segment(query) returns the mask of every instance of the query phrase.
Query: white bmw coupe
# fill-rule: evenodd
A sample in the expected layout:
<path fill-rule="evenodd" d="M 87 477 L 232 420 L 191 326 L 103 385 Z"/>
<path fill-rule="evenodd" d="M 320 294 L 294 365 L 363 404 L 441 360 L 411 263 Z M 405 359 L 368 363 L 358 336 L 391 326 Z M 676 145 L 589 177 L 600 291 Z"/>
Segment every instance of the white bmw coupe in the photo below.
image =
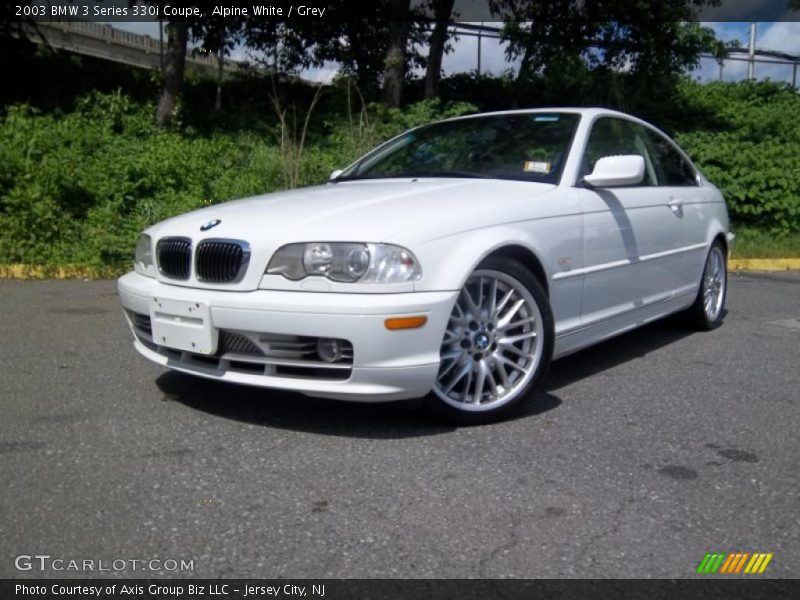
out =
<path fill-rule="evenodd" d="M 158 223 L 142 233 L 136 248 L 134 270 L 118 280 L 119 295 L 139 353 L 162 366 L 203 377 L 330 398 L 372 402 L 423 397 L 436 410 L 460 422 L 477 423 L 501 418 L 523 402 L 545 378 L 550 361 L 672 313 L 684 311 L 701 330 L 718 327 L 725 312 L 728 249 L 732 241 L 724 198 L 668 136 L 639 119 L 610 110 L 565 108 L 491 113 L 451 119 L 415 128 L 384 143 L 321 185 L 218 204 Z"/>

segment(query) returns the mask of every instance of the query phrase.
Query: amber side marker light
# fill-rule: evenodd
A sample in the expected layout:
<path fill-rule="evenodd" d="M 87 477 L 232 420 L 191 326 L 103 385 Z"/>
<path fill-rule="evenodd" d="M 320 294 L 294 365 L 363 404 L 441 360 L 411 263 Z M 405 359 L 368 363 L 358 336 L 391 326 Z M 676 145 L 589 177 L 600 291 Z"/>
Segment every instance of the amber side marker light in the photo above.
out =
<path fill-rule="evenodd" d="M 390 330 L 414 329 L 422 327 L 427 321 L 427 316 L 411 316 L 409 317 L 396 317 L 385 319 L 385 327 Z"/>

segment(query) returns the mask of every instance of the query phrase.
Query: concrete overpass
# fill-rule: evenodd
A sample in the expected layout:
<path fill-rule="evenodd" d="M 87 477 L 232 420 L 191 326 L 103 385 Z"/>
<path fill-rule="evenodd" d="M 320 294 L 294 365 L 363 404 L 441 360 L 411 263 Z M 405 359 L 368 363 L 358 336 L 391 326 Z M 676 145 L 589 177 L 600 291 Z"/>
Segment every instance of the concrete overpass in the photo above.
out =
<path fill-rule="evenodd" d="M 118 29 L 106 24 L 82 21 L 45 21 L 37 23 L 38 32 L 31 26 L 26 26 L 26 33 L 33 42 L 42 43 L 42 36 L 51 47 L 70 52 L 139 67 L 158 70 L 162 67 L 163 53 L 166 49 L 166 41 L 162 42 L 147 35 L 138 34 Z M 187 52 L 186 63 L 186 71 L 197 70 L 216 75 L 219 68 L 218 58 L 215 54 L 200 52 L 196 49 Z M 223 70 L 226 75 L 255 68 L 249 63 L 224 59 Z"/>

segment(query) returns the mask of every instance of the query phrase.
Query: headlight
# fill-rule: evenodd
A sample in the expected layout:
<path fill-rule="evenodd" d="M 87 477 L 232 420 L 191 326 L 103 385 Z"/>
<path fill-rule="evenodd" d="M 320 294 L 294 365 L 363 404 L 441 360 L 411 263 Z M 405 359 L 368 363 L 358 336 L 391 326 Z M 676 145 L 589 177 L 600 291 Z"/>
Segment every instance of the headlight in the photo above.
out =
<path fill-rule="evenodd" d="M 398 283 L 420 280 L 422 273 L 417 260 L 409 250 L 398 246 L 386 244 L 336 243 L 315 242 L 309 243 L 291 244 L 281 247 L 273 256 L 265 273 L 280 274 L 291 280 L 299 280 L 309 276 L 324 276 L 336 282 L 386 283 Z"/>
<path fill-rule="evenodd" d="M 135 252 L 134 269 L 139 274 L 150 277 L 156 277 L 152 253 L 152 242 L 150 236 L 146 234 L 141 234 L 138 239 Z"/>

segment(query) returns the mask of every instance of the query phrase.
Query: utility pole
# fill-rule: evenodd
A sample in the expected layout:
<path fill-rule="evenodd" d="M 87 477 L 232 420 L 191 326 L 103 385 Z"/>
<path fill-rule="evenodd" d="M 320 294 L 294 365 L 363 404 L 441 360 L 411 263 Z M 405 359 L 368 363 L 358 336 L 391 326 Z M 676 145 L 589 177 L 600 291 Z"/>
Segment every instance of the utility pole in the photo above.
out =
<path fill-rule="evenodd" d="M 793 89 L 797 87 L 797 78 L 798 62 L 795 62 L 793 65 L 792 85 Z"/>
<path fill-rule="evenodd" d="M 477 39 L 477 73 L 479 77 L 481 73 L 481 68 L 482 34 L 482 30 L 483 29 L 479 29 Z M 483 27 L 483 22 L 481 22 L 481 28 Z"/>
<path fill-rule="evenodd" d="M 756 28 L 757 23 L 751 21 L 750 26 L 749 48 L 748 71 L 748 80 L 755 80 L 755 50 Z"/>
<path fill-rule="evenodd" d="M 718 58 L 720 59 L 717 59 L 719 70 L 719 75 L 718 77 L 719 81 L 723 81 L 723 75 L 724 61 L 722 58 Z"/>

